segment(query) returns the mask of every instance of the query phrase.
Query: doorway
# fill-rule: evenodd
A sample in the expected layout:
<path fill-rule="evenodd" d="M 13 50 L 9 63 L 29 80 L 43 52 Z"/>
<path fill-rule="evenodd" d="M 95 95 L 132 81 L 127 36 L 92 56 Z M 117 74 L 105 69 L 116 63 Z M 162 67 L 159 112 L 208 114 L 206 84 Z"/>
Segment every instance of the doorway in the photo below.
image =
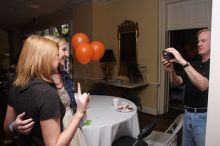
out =
<path fill-rule="evenodd" d="M 168 32 L 169 40 L 169 46 L 172 47 L 176 48 L 185 60 L 186 59 L 189 63 L 198 57 L 197 46 L 197 32 L 202 29 L 204 29 L 204 27 L 200 28 L 187 29 L 177 30 L 173 30 Z M 169 109 L 173 109 L 182 110 L 184 109 L 184 92 L 185 88 L 184 85 L 179 86 L 175 87 L 170 84 L 169 93 Z M 178 64 L 174 64 L 175 71 L 179 74 L 183 71 L 181 66 Z"/>
<path fill-rule="evenodd" d="M 197 32 L 196 28 L 197 29 L 204 28 L 211 28 L 211 11 L 212 1 L 208 0 L 189 0 L 185 1 L 175 0 L 160 0 L 159 3 L 160 7 L 159 24 L 159 56 L 161 56 L 161 54 L 162 50 L 172 45 L 172 47 L 180 48 L 182 47 L 178 47 L 178 44 L 182 44 L 179 41 L 183 39 L 178 40 L 182 36 L 186 40 L 190 39 L 190 34 L 186 34 L 192 30 L 192 34 L 194 30 L 194 37 Z M 158 114 L 162 114 L 168 112 L 170 106 L 169 105 L 170 88 L 169 77 L 167 73 L 163 68 L 163 67 L 160 62 L 159 65 L 159 77 L 160 85 L 158 92 Z M 176 38 L 177 40 L 176 40 L 172 42 L 178 42 L 178 43 L 177 44 L 173 43 L 171 45 L 172 40 Z M 197 39 L 195 36 L 196 41 L 197 43 Z M 182 30 L 182 35 L 181 33 Z"/>

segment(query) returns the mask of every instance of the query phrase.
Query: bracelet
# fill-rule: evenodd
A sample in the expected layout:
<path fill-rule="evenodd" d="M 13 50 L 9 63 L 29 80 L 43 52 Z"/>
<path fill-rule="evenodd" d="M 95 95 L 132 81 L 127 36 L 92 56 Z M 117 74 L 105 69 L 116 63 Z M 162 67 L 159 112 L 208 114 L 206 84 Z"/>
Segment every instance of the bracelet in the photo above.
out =
<path fill-rule="evenodd" d="M 190 63 L 188 62 L 184 65 L 183 66 L 184 70 L 187 66 L 190 66 Z"/>
<path fill-rule="evenodd" d="M 14 137 L 15 138 L 19 137 L 18 136 L 18 135 L 17 131 L 14 129 L 14 125 L 15 121 L 11 122 L 9 125 L 9 129 L 12 134 Z"/>
<path fill-rule="evenodd" d="M 14 134 L 15 131 L 13 126 L 14 122 L 14 121 L 9 124 L 9 128 L 10 132 Z"/>

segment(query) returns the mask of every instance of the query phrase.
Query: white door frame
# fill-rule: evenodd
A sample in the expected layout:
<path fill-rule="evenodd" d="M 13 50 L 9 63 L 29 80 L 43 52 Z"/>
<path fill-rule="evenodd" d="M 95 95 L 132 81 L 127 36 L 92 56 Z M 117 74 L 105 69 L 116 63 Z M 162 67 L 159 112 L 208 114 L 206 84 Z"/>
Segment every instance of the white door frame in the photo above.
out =
<path fill-rule="evenodd" d="M 162 50 L 166 48 L 168 45 L 168 40 L 167 21 L 167 4 L 170 3 L 181 1 L 182 0 L 159 0 L 159 59 L 161 58 L 161 54 Z M 158 70 L 159 72 L 159 77 L 158 77 L 160 85 L 158 89 L 158 114 L 162 114 L 168 112 L 169 102 L 168 103 L 169 89 L 169 84 L 168 80 L 169 80 L 167 73 L 166 73 L 161 64 L 159 60 Z"/>
<path fill-rule="evenodd" d="M 167 47 L 168 47 L 169 42 L 168 41 L 168 30 L 167 20 L 168 16 L 167 12 L 168 4 L 176 3 L 186 1 L 193 1 L 191 0 L 159 0 L 159 57 L 161 57 L 161 51 Z M 159 60 L 158 70 L 159 72 L 159 77 L 158 77 L 160 85 L 158 89 L 158 114 L 162 114 L 168 112 L 169 102 L 168 103 L 169 99 L 169 77 L 167 73 L 166 73 L 161 64 Z M 209 29 L 211 25 L 211 23 L 210 22 L 208 25 Z M 210 1 L 210 6 L 208 7 L 211 7 L 211 0 Z"/>

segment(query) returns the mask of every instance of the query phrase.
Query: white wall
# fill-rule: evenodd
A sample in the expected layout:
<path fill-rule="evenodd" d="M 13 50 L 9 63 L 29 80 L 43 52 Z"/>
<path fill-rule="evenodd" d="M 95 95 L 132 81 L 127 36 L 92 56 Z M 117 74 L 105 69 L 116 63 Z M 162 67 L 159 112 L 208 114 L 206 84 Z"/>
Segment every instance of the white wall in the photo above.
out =
<path fill-rule="evenodd" d="M 219 70 L 220 62 L 220 43 L 219 39 L 220 31 L 220 16 L 219 18 L 220 11 L 219 6 L 220 8 L 220 1 L 218 0 L 211 0 L 213 1 L 212 6 L 212 28 L 211 53 L 210 71 L 209 90 L 208 110 L 208 114 L 206 138 L 206 146 L 219 146 L 220 144 L 219 131 L 220 133 L 220 112 L 219 114 L 220 108 L 220 91 L 219 87 L 220 81 L 220 68 Z"/>

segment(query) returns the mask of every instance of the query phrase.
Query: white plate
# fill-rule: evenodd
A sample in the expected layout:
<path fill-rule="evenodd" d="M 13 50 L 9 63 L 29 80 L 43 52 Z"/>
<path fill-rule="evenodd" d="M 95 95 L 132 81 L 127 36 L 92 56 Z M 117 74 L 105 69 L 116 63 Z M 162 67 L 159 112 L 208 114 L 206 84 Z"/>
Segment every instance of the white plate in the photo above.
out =
<path fill-rule="evenodd" d="M 121 112 L 130 112 L 134 111 L 134 108 L 128 104 L 124 105 L 126 104 L 120 104 L 119 106 L 115 108 L 116 111 Z"/>

